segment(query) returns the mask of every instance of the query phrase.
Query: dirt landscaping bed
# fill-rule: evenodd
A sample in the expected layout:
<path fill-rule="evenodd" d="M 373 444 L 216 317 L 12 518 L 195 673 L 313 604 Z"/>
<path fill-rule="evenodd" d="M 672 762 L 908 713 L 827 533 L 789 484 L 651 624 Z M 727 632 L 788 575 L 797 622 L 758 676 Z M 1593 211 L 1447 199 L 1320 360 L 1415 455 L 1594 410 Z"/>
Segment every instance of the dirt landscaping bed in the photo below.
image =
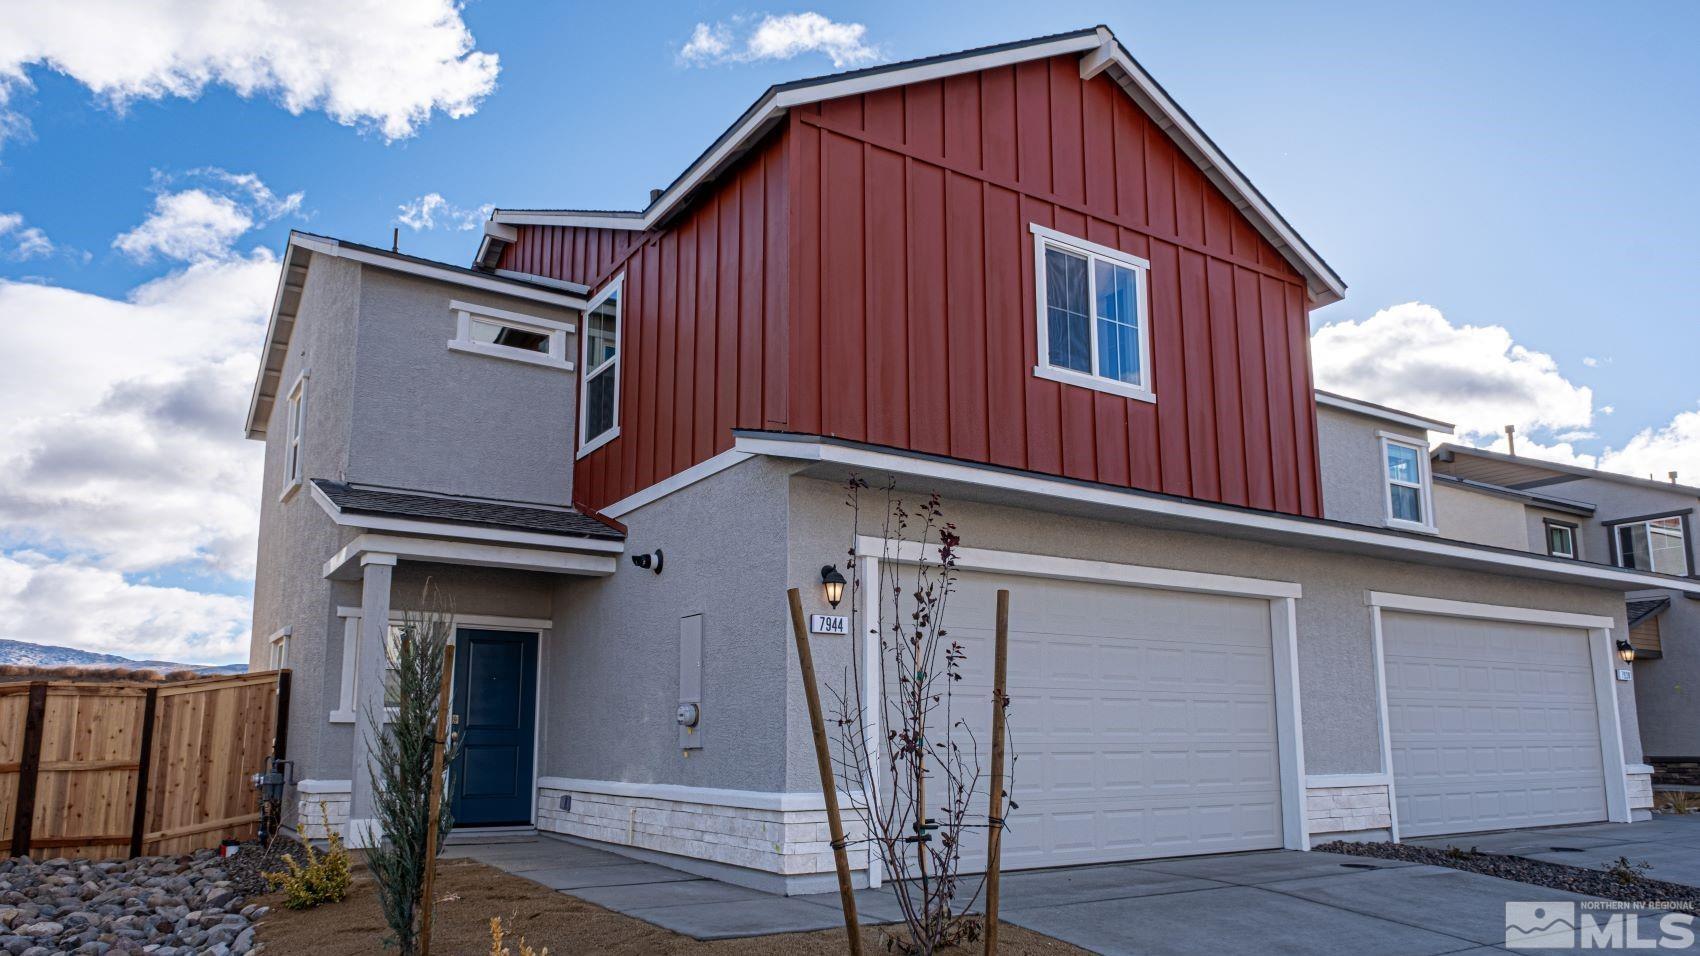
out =
<path fill-rule="evenodd" d="M 1370 843 L 1347 841 L 1336 841 L 1316 846 L 1315 850 L 1449 867 L 1528 884 L 1632 903 L 1687 904 L 1671 907 L 1679 912 L 1700 913 L 1700 888 L 1643 877 L 1627 882 L 1607 872 L 1507 855 L 1487 853 L 1455 847 L 1444 850 L 1401 843 Z"/>
<path fill-rule="evenodd" d="M 439 862 L 433 952 L 444 956 L 486 956 L 490 950 L 489 919 L 499 915 L 507 921 L 507 944 L 517 952 L 519 936 L 536 949 L 547 947 L 553 956 L 587 953 L 706 956 L 710 954 L 751 954 L 755 956 L 838 956 L 846 951 L 842 929 L 710 942 L 694 940 L 470 860 L 450 859 Z M 309 953 L 313 956 L 366 956 L 380 951 L 387 929 L 381 920 L 371 877 L 357 864 L 353 889 L 347 901 L 306 911 L 286 911 L 275 893 L 253 901 L 271 908 L 256 927 L 256 939 L 269 953 Z M 1000 934 L 1000 949 L 1006 953 L 1072 956 L 1086 951 L 1005 923 Z M 865 951 L 885 953 L 877 928 L 864 929 Z"/>

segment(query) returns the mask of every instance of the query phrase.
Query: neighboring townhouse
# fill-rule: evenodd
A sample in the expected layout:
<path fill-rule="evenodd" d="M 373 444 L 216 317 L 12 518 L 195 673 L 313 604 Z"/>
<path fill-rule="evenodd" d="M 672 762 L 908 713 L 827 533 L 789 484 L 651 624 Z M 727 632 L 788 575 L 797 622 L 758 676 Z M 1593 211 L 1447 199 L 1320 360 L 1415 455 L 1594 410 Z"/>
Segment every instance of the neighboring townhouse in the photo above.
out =
<path fill-rule="evenodd" d="M 1458 527 L 1493 528 L 1503 539 L 1486 542 L 1556 556 L 1695 579 L 1694 514 L 1700 503 L 1700 488 L 1679 484 L 1673 472 L 1666 480 L 1646 479 L 1445 443 L 1432 452 L 1437 489 L 1452 487 L 1457 495 L 1494 503 L 1476 509 L 1496 511 L 1509 520 L 1490 522 L 1458 515 Z M 1655 588 L 1626 595 L 1627 654 L 1633 653 L 1633 676 L 1644 758 L 1654 769 L 1656 785 L 1700 787 L 1700 600 L 1700 595 L 1672 588 Z M 1448 512 L 1442 509 L 1442 533 L 1447 533 Z"/>
<path fill-rule="evenodd" d="M 454 708 L 464 743 L 452 803 L 461 827 L 527 826 L 776 892 L 826 889 L 833 869 L 785 595 L 800 587 L 809 613 L 829 613 L 821 572 L 856 550 L 864 625 L 871 585 L 917 559 L 843 506 L 847 478 L 890 479 L 914 498 L 936 491 L 964 541 L 949 628 L 970 654 L 960 693 L 988 701 L 993 592 L 1012 590 L 1011 719 L 1021 759 L 1004 865 L 1019 868 L 1633 817 L 1650 805 L 1632 689 L 1613 676 L 1629 591 L 1700 592 L 1682 578 L 1452 539 L 1437 531 L 1426 434 L 1441 423 L 1333 396 L 1313 397 L 1308 310 L 1343 296 L 1344 284 L 1109 32 L 1100 28 L 772 87 L 643 211 L 496 210 L 469 270 L 298 233 L 291 237 L 248 428 L 268 445 L 252 660 L 283 660 L 298 671 L 290 734 L 302 833 L 343 826 L 356 844 L 373 838 L 363 726 L 384 707 L 384 638 L 429 578 L 454 599 L 458 625 Z M 856 632 L 812 639 L 821 679 L 837 688 L 852 660 L 879 672 L 879 644 Z M 881 879 L 858 846 L 858 880 Z"/>

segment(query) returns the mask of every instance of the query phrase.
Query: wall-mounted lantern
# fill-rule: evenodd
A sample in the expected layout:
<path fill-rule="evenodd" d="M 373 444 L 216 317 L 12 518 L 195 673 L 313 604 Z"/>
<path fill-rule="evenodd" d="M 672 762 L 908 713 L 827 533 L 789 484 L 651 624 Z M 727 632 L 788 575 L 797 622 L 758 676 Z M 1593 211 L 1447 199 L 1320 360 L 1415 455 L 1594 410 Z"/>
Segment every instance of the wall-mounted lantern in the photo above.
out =
<path fill-rule="evenodd" d="M 842 600 L 846 579 L 834 565 L 826 565 L 821 568 L 821 577 L 824 596 L 830 606 L 836 609 Z"/>
<path fill-rule="evenodd" d="M 1620 639 L 1616 642 L 1618 655 L 1624 663 L 1633 663 L 1636 656 L 1635 648 L 1629 641 Z"/>
<path fill-rule="evenodd" d="M 658 548 L 652 553 L 631 554 L 630 559 L 633 565 L 639 568 L 649 570 L 658 575 L 662 572 L 664 561 L 664 555 L 662 550 Z"/>

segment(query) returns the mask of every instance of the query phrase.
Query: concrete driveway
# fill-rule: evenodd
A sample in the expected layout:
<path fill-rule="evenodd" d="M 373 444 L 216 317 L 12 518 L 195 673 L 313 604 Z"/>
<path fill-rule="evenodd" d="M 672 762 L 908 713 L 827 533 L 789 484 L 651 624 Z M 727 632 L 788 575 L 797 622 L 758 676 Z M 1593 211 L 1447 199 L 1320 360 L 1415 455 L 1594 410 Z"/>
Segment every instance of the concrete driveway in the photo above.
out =
<path fill-rule="evenodd" d="M 1451 869 L 1317 852 L 1271 851 L 1006 874 L 1004 881 L 1004 920 L 1105 954 L 1376 954 L 1403 956 L 1498 952 L 1504 941 L 1504 904 L 1509 901 L 1584 901 L 1585 897 Z M 784 898 L 699 877 L 576 844 L 540 837 L 525 842 L 448 848 L 446 855 L 472 858 L 592 902 L 698 939 L 726 939 L 842 926 L 836 894 Z M 901 919 L 889 887 L 859 892 L 859 912 L 866 923 Z"/>
<path fill-rule="evenodd" d="M 1700 814 L 1677 815 L 1660 814 L 1648 821 L 1636 823 L 1607 823 L 1419 838 L 1405 841 L 1412 844 L 1442 849 L 1450 846 L 1602 870 L 1621 857 L 1651 864 L 1648 877 L 1700 888 Z"/>

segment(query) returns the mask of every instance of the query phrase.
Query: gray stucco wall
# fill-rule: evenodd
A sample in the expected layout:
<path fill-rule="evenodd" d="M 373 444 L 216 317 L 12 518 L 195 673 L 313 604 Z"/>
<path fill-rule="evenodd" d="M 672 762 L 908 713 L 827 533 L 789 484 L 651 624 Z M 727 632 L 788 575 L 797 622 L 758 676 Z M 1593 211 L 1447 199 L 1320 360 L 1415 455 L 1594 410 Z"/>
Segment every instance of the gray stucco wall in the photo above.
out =
<path fill-rule="evenodd" d="M 577 325 L 578 313 L 544 304 L 366 267 L 361 288 L 348 480 L 449 494 L 565 505 L 571 501 L 573 431 L 576 426 L 576 373 L 451 349 L 446 344 L 455 337 L 457 317 L 448 304 L 457 300 Z M 577 334 L 568 337 L 568 355 L 577 357 Z"/>
<path fill-rule="evenodd" d="M 1433 497 L 1436 522 L 1440 537 L 1511 549 L 1528 550 L 1532 547 L 1525 505 L 1517 500 L 1460 487 L 1443 481 L 1433 483 Z"/>
<path fill-rule="evenodd" d="M 1645 596 L 1663 594 L 1671 598 L 1671 606 L 1660 618 L 1662 659 L 1638 659 L 1633 666 L 1643 745 L 1646 755 L 1660 757 L 1700 757 L 1700 602 L 1673 592 L 1648 592 Z"/>
<path fill-rule="evenodd" d="M 311 263 L 281 379 L 280 394 L 267 424 L 250 666 L 262 670 L 269 660 L 268 637 L 284 626 L 291 628 L 289 663 L 292 670 L 289 747 L 300 778 L 313 777 L 330 728 L 324 717 L 335 706 L 342 626 L 335 616 L 332 584 L 321 576 L 322 562 L 348 538 L 317 505 L 304 485 L 284 500 L 283 447 L 289 414 L 286 396 L 302 371 L 306 371 L 302 465 L 305 477 L 341 477 L 348 462 L 348 407 L 353 378 L 355 326 L 360 300 L 361 269 L 353 263 L 316 255 Z"/>
<path fill-rule="evenodd" d="M 1385 473 L 1378 432 L 1385 431 L 1406 437 L 1426 448 L 1427 436 L 1422 430 L 1319 404 L 1317 411 L 1318 438 L 1323 494 L 1324 516 L 1331 519 L 1380 527 L 1386 523 Z"/>
<path fill-rule="evenodd" d="M 562 578 L 556 592 L 556 632 L 543 666 L 548 712 L 542 759 L 543 775 L 767 791 L 787 789 L 785 735 L 790 637 L 786 605 L 787 469 L 755 458 L 622 517 L 628 527 L 627 554 L 664 550 L 664 571 L 659 576 L 622 560 L 620 570 L 609 578 Z M 678 745 L 679 632 L 682 617 L 703 614 L 701 749 L 686 752 Z"/>
<path fill-rule="evenodd" d="M 1297 602 L 1300 672 L 1306 764 L 1308 773 L 1370 773 L 1380 769 L 1379 720 L 1373 668 L 1370 608 L 1365 605 L 1365 590 L 1381 590 L 1468 601 L 1578 612 L 1612 617 L 1624 626 L 1622 595 L 1612 591 L 1467 572 L 1142 527 L 1131 523 L 1070 516 L 979 502 L 945 501 L 946 519 L 956 524 L 965 546 L 1301 582 L 1305 595 Z M 833 483 L 798 477 L 793 483 L 791 509 L 791 582 L 808 588 L 808 577 L 824 563 L 842 559 L 850 532 L 842 488 Z M 815 773 L 809 739 L 802 729 L 802 694 L 793 692 L 787 785 L 798 790 L 810 787 Z M 1640 757 L 1632 685 L 1617 684 L 1625 745 L 1631 763 Z M 824 683 L 842 673 L 849 642 L 837 654 L 817 640 L 814 651 Z"/>
<path fill-rule="evenodd" d="M 1668 513 L 1700 506 L 1700 500 L 1691 493 L 1678 488 L 1665 489 L 1596 478 L 1578 477 L 1572 480 L 1541 486 L 1538 490 L 1544 493 L 1593 504 L 1597 509 L 1591 518 L 1557 515 L 1558 519 L 1581 525 L 1581 544 L 1585 559 L 1601 563 L 1612 563 L 1611 539 L 1605 522 L 1651 514 Z M 1544 513 L 1530 509 L 1529 534 L 1544 553 L 1544 525 L 1541 518 Z M 1700 527 L 1690 518 L 1691 528 L 1700 534 Z M 1691 561 L 1690 573 L 1695 570 Z"/>

